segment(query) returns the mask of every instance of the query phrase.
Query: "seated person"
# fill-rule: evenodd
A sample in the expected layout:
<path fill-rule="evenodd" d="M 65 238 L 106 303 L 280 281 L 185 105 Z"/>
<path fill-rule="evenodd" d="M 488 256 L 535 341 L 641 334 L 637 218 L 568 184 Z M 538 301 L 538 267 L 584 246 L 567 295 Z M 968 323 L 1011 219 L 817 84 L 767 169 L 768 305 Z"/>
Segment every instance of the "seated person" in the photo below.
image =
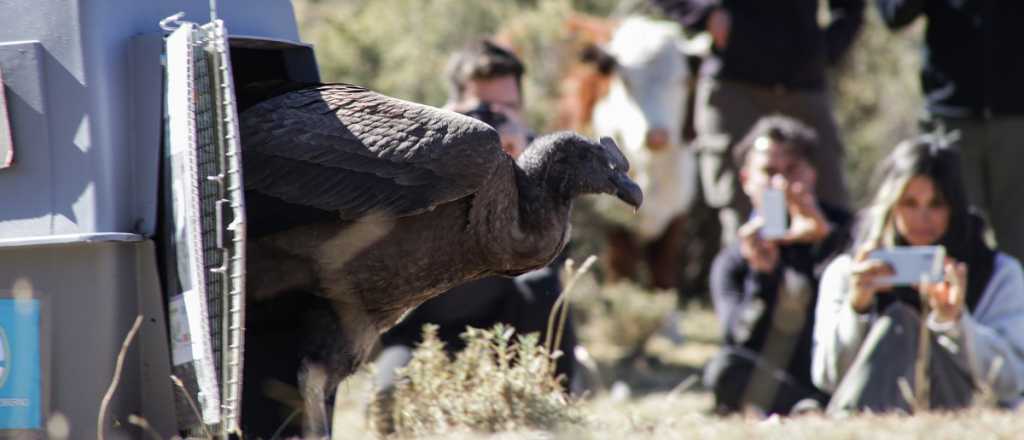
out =
<path fill-rule="evenodd" d="M 954 409 L 969 406 L 978 387 L 988 387 L 1003 405 L 1013 405 L 1024 390 L 1024 274 L 1017 259 L 988 247 L 983 238 L 984 221 L 969 212 L 962 180 L 958 153 L 937 136 L 928 135 L 899 144 L 883 164 L 879 189 L 872 204 L 864 212 L 853 253 L 836 258 L 827 269 L 820 285 L 814 336 L 813 380 L 820 388 L 834 393 L 827 412 L 836 413 L 860 410 L 885 411 L 913 409 L 899 383 L 904 382 L 916 391 L 918 374 L 927 379 L 929 400 L 918 402 L 934 409 Z M 874 249 L 926 245 L 943 245 L 946 257 L 940 280 L 910 286 L 893 286 L 885 279 L 893 274 L 893 267 L 869 254 Z M 921 320 L 925 320 L 929 342 L 919 347 Z M 928 350 L 925 364 L 916 362 L 920 347 Z"/>
<path fill-rule="evenodd" d="M 724 334 L 725 348 L 706 366 L 704 381 L 715 397 L 715 411 L 721 415 L 741 411 L 788 414 L 798 402 L 811 408 L 823 406 L 828 397 L 813 386 L 810 375 L 812 327 L 818 275 L 829 259 L 843 248 L 847 241 L 850 215 L 843 210 L 820 203 L 815 196 L 816 173 L 809 158 L 818 144 L 813 130 L 794 119 L 781 116 L 770 116 L 761 119 L 736 149 L 742 187 L 754 207 L 753 216 L 740 228 L 740 240 L 719 253 L 712 266 L 711 289 L 713 304 Z M 776 238 L 764 238 L 765 213 L 769 209 L 762 195 L 771 188 L 785 195 L 784 209 L 788 214 L 788 227 Z"/>
<path fill-rule="evenodd" d="M 543 342 L 549 315 L 562 289 L 558 275 L 563 259 L 558 258 L 550 266 L 512 278 L 490 277 L 464 284 L 423 303 L 381 337 L 381 351 L 375 362 L 377 367 L 376 385 L 380 393 L 378 398 L 386 400 L 396 381 L 395 369 L 406 365 L 411 359 L 412 351 L 421 340 L 423 324 L 439 324 L 438 336 L 451 354 L 466 347 L 460 336 L 468 326 L 489 329 L 498 323 L 510 324 L 521 334 L 540 332 Z M 451 99 L 445 108 L 478 118 L 496 127 L 500 134 L 503 150 L 514 158 L 518 157 L 527 147 L 527 132 L 521 121 L 522 99 L 520 86 L 524 67 L 514 54 L 484 39 L 474 43 L 453 57 L 449 69 Z M 574 352 L 576 342 L 571 313 L 559 348 L 563 353 L 556 363 L 556 373 L 571 381 L 575 361 Z M 388 426 L 387 420 L 377 420 L 384 427 Z"/>

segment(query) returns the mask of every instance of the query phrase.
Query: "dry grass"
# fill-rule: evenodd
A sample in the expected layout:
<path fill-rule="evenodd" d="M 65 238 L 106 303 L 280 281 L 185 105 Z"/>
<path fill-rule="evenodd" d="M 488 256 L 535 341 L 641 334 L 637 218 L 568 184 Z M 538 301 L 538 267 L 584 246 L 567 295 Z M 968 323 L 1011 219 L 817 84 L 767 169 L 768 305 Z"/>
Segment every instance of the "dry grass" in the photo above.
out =
<path fill-rule="evenodd" d="M 496 393 L 500 382 L 482 380 L 481 390 L 469 389 L 470 379 L 498 378 L 499 362 L 480 367 L 486 374 L 477 374 L 464 370 L 488 357 L 479 352 L 469 356 L 477 360 L 454 367 L 444 365 L 435 348 L 415 367 L 417 375 L 436 386 L 454 380 L 466 395 L 454 395 L 449 391 L 429 391 L 404 398 L 432 407 L 410 410 L 406 416 L 424 419 L 405 421 L 419 431 L 406 430 L 392 438 L 457 439 L 599 439 L 618 438 L 641 439 L 801 439 L 1015 439 L 1024 431 L 1024 419 L 1018 413 L 979 408 L 956 413 L 930 413 L 908 416 L 866 414 L 842 419 L 828 418 L 816 415 L 762 420 L 739 417 L 722 418 L 710 414 L 711 396 L 699 384 L 682 390 L 672 390 L 696 373 L 717 347 L 718 327 L 712 311 L 694 305 L 684 311 L 683 327 L 687 342 L 677 346 L 658 336 L 648 339 L 643 352 L 646 362 L 614 366 L 620 359 L 599 359 L 599 364 L 608 375 L 607 381 L 620 380 L 632 389 L 630 398 L 599 391 L 578 402 L 572 402 L 573 418 L 547 424 L 548 428 L 524 422 L 525 411 L 500 424 L 492 419 L 515 406 L 522 407 L 530 404 L 510 401 Z M 336 439 L 379 439 L 367 417 L 366 406 L 373 394 L 369 372 L 365 370 L 348 381 L 339 389 L 334 422 Z M 494 409 L 465 414 L 452 418 L 437 417 L 440 412 L 466 406 L 469 401 L 484 399 L 486 395 L 495 396 Z M 495 347 L 495 335 L 477 331 L 475 336 Z M 616 350 L 598 347 L 602 341 L 589 341 L 589 348 L 595 352 Z M 533 381 L 537 378 L 522 378 L 516 380 Z M 452 379 L 464 373 L 465 379 Z M 514 352 L 509 344 L 506 353 Z M 479 420 L 469 423 L 470 416 Z"/>
<path fill-rule="evenodd" d="M 1022 424 L 1014 414 L 978 410 L 954 414 L 932 413 L 911 417 L 888 415 L 864 415 L 843 420 L 814 416 L 760 420 L 737 418 L 721 418 L 683 409 L 669 398 L 650 397 L 642 400 L 618 405 L 595 402 L 592 409 L 602 412 L 601 423 L 589 426 L 592 438 L 624 438 L 647 439 L 677 438 L 698 439 L 741 439 L 754 438 L 794 440 L 799 439 L 959 439 L 1002 439 L 1019 438 Z"/>
<path fill-rule="evenodd" d="M 511 341 L 509 329 L 499 326 L 489 331 L 471 330 L 466 335 L 470 348 L 451 360 L 431 330 L 404 373 L 407 379 L 397 389 L 388 414 L 394 421 L 389 438 L 462 439 L 601 439 L 612 438 L 649 439 L 679 438 L 694 439 L 929 439 L 1017 439 L 1024 428 L 1024 418 L 1013 412 L 978 407 L 962 412 L 922 412 L 915 416 L 863 414 L 840 419 L 814 414 L 785 418 L 718 417 L 710 413 L 713 397 L 699 385 L 699 371 L 720 345 L 719 325 L 712 311 L 695 303 L 683 311 L 682 327 L 687 342 L 677 346 L 656 333 L 662 319 L 676 305 L 672 292 L 652 293 L 631 285 L 600 286 L 590 277 L 576 285 L 576 304 L 585 316 L 581 337 L 598 364 L 601 381 L 584 399 L 566 399 L 551 376 L 549 358 L 534 336 Z M 367 371 L 363 371 L 339 389 L 335 418 L 335 438 L 380 438 L 373 421 L 380 415 L 365 411 L 374 394 Z"/>
<path fill-rule="evenodd" d="M 782 419 L 757 420 L 740 417 L 718 417 L 707 412 L 713 402 L 709 393 L 697 386 L 673 394 L 672 388 L 685 380 L 692 371 L 706 361 L 715 345 L 707 340 L 717 336 L 717 324 L 711 311 L 694 307 L 686 310 L 684 324 L 687 343 L 681 346 L 673 346 L 655 337 L 647 345 L 646 354 L 665 364 L 645 372 L 650 377 L 663 376 L 662 385 L 624 399 L 617 399 L 606 393 L 598 393 L 576 404 L 582 420 L 551 431 L 528 429 L 521 425 L 497 433 L 468 431 L 465 427 L 422 436 L 402 435 L 393 438 L 468 439 L 696 439 L 735 440 L 752 438 L 792 440 L 809 439 L 917 439 L 939 440 L 968 439 L 1017 439 L 1024 430 L 1024 418 L 1016 412 L 977 408 L 959 412 L 931 412 L 912 416 L 871 414 L 863 414 L 839 420 L 812 414 Z M 368 439 L 379 438 L 367 421 L 365 406 L 373 394 L 369 372 L 365 370 L 347 382 L 339 391 L 335 417 L 335 439 Z M 428 395 L 415 401 L 425 405 L 436 400 Z M 641 370 L 616 378 L 629 380 L 628 376 L 643 377 Z M 642 388 L 640 382 L 630 382 L 636 391 Z"/>

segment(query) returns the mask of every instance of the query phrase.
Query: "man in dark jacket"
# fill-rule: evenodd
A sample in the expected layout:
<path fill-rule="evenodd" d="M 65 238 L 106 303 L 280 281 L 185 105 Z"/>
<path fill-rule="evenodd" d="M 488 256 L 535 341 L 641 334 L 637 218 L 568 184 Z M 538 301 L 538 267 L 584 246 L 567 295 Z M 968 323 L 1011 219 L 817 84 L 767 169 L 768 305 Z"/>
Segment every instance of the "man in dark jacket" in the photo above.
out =
<path fill-rule="evenodd" d="M 703 63 L 700 81 L 697 88 L 694 120 L 704 198 L 710 206 L 719 210 L 725 243 L 732 242 L 739 223 L 749 214 L 750 204 L 739 189 L 737 170 L 739 165 L 732 161 L 732 146 L 763 116 L 777 112 L 796 118 L 814 128 L 820 140 L 810 158 L 819 176 L 817 194 L 823 200 L 836 206 L 848 207 L 849 199 L 841 165 L 843 149 L 826 90 L 826 66 L 836 63 L 848 50 L 862 24 L 864 0 L 829 0 L 831 22 L 823 29 L 818 22 L 819 0 L 766 1 L 762 0 L 650 0 L 667 14 L 689 28 L 707 30 L 713 38 L 712 56 Z"/>
<path fill-rule="evenodd" d="M 813 323 L 819 275 L 833 255 L 841 251 L 847 241 L 850 216 L 846 211 L 818 202 L 813 193 L 817 175 L 809 160 L 817 142 L 813 130 L 791 118 L 772 116 L 761 120 L 737 147 L 737 162 L 742 164 L 740 175 L 743 190 L 752 200 L 755 214 L 740 229 L 739 242 L 723 250 L 714 262 L 711 277 L 711 292 L 716 313 L 722 326 L 726 346 L 705 369 L 705 385 L 714 391 L 716 411 L 723 414 L 752 409 L 762 413 L 787 414 L 800 401 L 816 406 L 826 404 L 827 396 L 814 387 L 810 375 Z M 765 214 L 769 209 L 763 196 L 771 188 L 784 193 L 789 222 L 781 237 L 764 238 Z"/>
<path fill-rule="evenodd" d="M 921 85 L 927 100 L 927 109 L 932 121 L 959 131 L 963 172 L 971 203 L 985 212 L 994 230 L 999 247 L 1019 259 L 1024 259 L 1024 192 L 1020 191 L 1019 167 L 1024 158 L 1024 2 L 1017 0 L 964 1 L 944 0 L 877 0 L 878 8 L 885 22 L 892 28 L 903 28 L 922 16 L 927 18 Z"/>

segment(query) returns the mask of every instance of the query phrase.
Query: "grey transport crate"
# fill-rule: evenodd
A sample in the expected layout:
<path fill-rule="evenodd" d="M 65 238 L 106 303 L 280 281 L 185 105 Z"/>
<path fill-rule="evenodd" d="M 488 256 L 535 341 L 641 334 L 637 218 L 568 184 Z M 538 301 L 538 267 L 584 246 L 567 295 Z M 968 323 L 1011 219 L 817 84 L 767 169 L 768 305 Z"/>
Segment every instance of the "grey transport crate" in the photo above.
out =
<path fill-rule="evenodd" d="M 0 137 L 10 136 L 11 167 L 0 169 L 0 329 L 0 406 L 16 405 L 22 412 L 11 413 L 0 407 L 0 436 L 43 437 L 47 426 L 68 425 L 71 438 L 95 438 L 100 428 L 111 438 L 143 438 L 144 431 L 128 422 L 130 414 L 140 416 L 164 439 L 182 430 L 174 401 L 179 392 L 170 381 L 172 366 L 166 309 L 171 295 L 165 249 L 167 234 L 160 234 L 161 146 L 163 131 L 163 32 L 157 23 L 180 10 L 193 21 L 208 22 L 210 4 L 205 0 L 97 0 L 93 1 L 15 0 L 4 2 L 4 14 L 0 14 L 0 67 L 8 125 L 0 124 Z M 229 30 L 228 47 L 236 87 L 267 79 L 318 80 L 311 48 L 300 43 L 290 2 L 283 0 L 220 1 L 217 12 Z M 143 317 L 141 329 L 125 354 L 123 370 L 105 418 L 97 424 L 101 400 L 111 382 L 123 340 L 138 315 Z M 219 335 L 219 348 L 240 344 L 241 335 Z M 223 311 L 238 306 L 238 302 L 217 304 Z M 231 401 L 239 396 L 221 392 Z"/>

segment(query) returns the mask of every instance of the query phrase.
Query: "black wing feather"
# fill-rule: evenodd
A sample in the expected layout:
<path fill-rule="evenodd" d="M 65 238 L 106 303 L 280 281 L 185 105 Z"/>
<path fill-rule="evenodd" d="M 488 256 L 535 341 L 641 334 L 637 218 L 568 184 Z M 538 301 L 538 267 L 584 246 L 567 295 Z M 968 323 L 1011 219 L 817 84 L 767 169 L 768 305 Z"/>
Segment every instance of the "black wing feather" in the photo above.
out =
<path fill-rule="evenodd" d="M 400 216 L 413 215 L 474 193 L 499 166 L 511 166 L 511 158 L 502 152 L 497 133 L 485 124 L 461 115 L 384 96 L 357 86 L 334 84 L 298 90 L 263 101 L 242 113 L 240 123 L 246 191 L 282 200 L 288 204 L 336 212 L 343 220 L 354 220 L 372 212 Z"/>

